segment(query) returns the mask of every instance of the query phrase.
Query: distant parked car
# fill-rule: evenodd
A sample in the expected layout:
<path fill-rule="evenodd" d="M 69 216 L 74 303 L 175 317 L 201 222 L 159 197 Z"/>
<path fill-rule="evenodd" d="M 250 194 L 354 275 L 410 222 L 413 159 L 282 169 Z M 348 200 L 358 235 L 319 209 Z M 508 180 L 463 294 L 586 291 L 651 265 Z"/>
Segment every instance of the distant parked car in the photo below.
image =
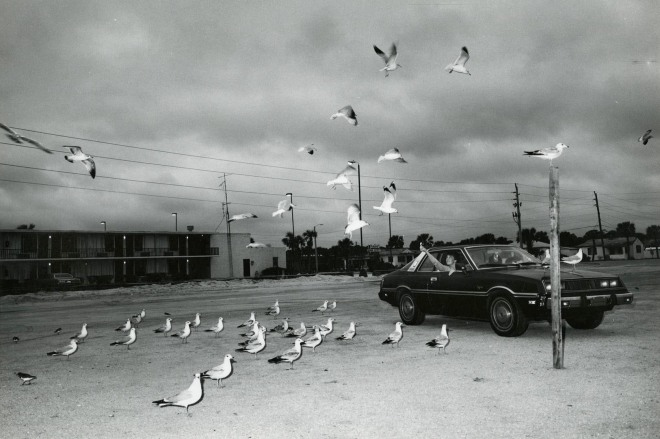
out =
<path fill-rule="evenodd" d="M 463 245 L 429 249 L 430 254 L 443 265 L 450 255 L 455 261 L 455 271 L 438 271 L 431 260 L 423 252 L 411 262 L 402 268 L 384 276 L 381 281 L 379 298 L 398 308 L 402 322 L 409 325 L 420 325 L 428 314 L 433 314 L 489 321 L 494 332 L 501 336 L 513 337 L 521 335 L 527 330 L 529 321 L 551 320 L 551 286 L 548 266 L 532 255 L 514 245 Z M 561 299 L 562 317 L 575 329 L 594 329 L 602 323 L 605 311 L 612 310 L 615 306 L 633 303 L 633 294 L 628 291 L 618 276 L 583 270 L 579 266 L 573 274 L 572 269 L 561 270 Z"/>
<path fill-rule="evenodd" d="M 74 277 L 68 273 L 54 273 L 51 275 L 53 282 L 53 284 L 62 286 L 65 285 L 78 285 L 82 284 L 81 279 Z"/>

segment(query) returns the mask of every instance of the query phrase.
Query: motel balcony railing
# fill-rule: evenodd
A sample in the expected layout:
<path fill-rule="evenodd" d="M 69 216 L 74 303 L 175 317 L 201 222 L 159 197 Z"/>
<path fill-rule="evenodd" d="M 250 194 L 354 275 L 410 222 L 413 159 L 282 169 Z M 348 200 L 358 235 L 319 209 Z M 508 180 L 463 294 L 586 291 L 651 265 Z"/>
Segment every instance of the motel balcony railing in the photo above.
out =
<path fill-rule="evenodd" d="M 122 257 L 167 257 L 190 256 L 215 256 L 219 255 L 219 251 L 218 247 L 211 247 L 198 251 L 194 251 L 182 249 L 175 250 L 167 248 L 143 248 L 139 250 L 120 249 L 111 250 L 107 250 L 103 248 L 88 248 L 69 251 L 60 251 L 41 249 L 38 251 L 27 251 L 20 249 L 0 249 L 0 260 L 17 259 L 88 259 Z"/>

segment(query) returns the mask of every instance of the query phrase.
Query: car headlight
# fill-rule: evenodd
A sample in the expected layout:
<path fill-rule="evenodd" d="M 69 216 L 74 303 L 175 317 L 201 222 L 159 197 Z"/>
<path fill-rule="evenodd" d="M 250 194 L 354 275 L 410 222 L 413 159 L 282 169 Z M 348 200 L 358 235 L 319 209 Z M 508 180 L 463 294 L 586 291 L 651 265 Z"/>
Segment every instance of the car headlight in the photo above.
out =
<path fill-rule="evenodd" d="M 600 280 L 600 287 L 603 288 L 607 288 L 610 284 L 610 282 L 606 280 L 602 280 L 601 282 Z"/>
<path fill-rule="evenodd" d="M 609 286 L 612 287 L 617 287 L 618 285 L 618 280 L 612 280 L 609 282 Z"/>

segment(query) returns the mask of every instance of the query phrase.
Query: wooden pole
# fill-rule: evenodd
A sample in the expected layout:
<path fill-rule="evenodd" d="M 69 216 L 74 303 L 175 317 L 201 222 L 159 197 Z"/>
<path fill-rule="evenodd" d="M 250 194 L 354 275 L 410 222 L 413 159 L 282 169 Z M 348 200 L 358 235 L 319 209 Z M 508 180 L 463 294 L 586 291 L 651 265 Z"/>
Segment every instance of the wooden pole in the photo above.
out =
<path fill-rule="evenodd" d="M 564 344 L 562 327 L 561 306 L 560 252 L 559 239 L 559 189 L 558 168 L 550 166 L 549 185 L 550 213 L 550 271 L 551 293 L 551 307 L 553 346 L 553 367 L 556 369 L 563 369 L 563 362 Z"/>

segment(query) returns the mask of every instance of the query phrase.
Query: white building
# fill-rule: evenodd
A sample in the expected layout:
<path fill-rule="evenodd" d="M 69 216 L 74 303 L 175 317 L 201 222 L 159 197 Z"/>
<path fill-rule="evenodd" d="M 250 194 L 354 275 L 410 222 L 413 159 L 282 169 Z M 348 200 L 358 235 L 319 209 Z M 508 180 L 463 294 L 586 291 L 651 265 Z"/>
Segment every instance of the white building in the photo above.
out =
<path fill-rule="evenodd" d="M 583 253 L 589 256 L 591 260 L 604 260 L 603 253 L 604 246 L 606 256 L 611 260 L 644 259 L 644 245 L 638 238 L 634 237 L 627 239 L 624 237 L 610 239 L 603 239 L 603 246 L 600 239 L 590 240 L 585 242 L 579 246 L 583 251 Z"/>

